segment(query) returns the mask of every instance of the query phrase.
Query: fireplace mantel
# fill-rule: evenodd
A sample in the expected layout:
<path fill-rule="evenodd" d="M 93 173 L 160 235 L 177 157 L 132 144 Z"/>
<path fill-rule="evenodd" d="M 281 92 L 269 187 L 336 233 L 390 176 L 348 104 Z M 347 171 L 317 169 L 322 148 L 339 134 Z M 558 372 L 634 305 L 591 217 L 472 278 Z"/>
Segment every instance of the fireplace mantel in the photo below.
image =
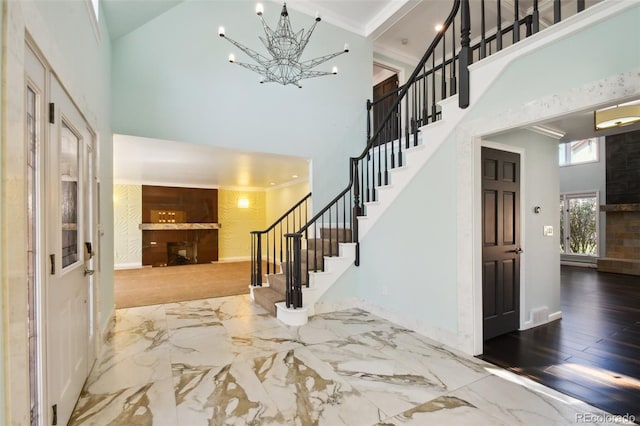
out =
<path fill-rule="evenodd" d="M 204 230 L 221 229 L 221 223 L 143 223 L 139 225 L 139 229 L 144 231 L 147 230 L 153 230 L 157 231 L 164 230 Z"/>
<path fill-rule="evenodd" d="M 631 203 L 629 204 L 614 204 L 600 205 L 600 211 L 611 212 L 640 212 L 640 203 Z"/>

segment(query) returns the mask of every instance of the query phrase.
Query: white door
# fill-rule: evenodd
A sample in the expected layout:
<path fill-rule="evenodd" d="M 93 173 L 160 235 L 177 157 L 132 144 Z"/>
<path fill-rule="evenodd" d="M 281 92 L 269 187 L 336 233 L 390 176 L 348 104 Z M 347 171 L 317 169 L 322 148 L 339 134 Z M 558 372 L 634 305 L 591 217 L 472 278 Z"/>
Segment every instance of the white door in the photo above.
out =
<path fill-rule="evenodd" d="M 91 301 L 89 297 L 90 276 L 85 273 L 89 260 L 85 245 L 92 231 L 90 178 L 93 174 L 87 168 L 94 162 L 88 161 L 87 156 L 92 148 L 92 136 L 82 116 L 55 77 L 51 74 L 50 83 L 50 128 L 49 151 L 48 151 L 46 227 L 50 270 L 45 288 L 46 292 L 47 378 L 49 424 L 66 425 L 88 374 L 90 349 L 89 313 Z"/>

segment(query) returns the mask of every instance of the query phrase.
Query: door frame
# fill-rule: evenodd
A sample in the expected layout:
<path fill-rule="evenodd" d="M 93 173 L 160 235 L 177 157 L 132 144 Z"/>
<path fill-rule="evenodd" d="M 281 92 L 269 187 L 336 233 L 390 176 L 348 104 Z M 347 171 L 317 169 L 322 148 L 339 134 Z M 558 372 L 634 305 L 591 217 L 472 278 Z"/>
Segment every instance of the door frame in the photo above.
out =
<path fill-rule="evenodd" d="M 80 173 L 84 173 L 87 166 L 87 146 L 91 145 L 92 155 L 93 178 L 88 184 L 92 186 L 92 191 L 82 194 L 78 201 L 83 216 L 88 215 L 84 205 L 91 203 L 91 215 L 92 224 L 85 223 L 79 233 L 80 244 L 79 261 L 85 264 L 84 242 L 87 230 L 91 230 L 91 237 L 94 238 L 98 232 L 97 199 L 99 195 L 95 186 L 98 175 L 99 154 L 97 134 L 90 124 L 86 117 L 30 34 L 26 32 L 24 40 L 24 49 L 30 49 L 45 69 L 45 86 L 42 94 L 42 102 L 45 110 L 42 119 L 42 132 L 40 140 L 40 150 L 36 152 L 40 166 L 37 177 L 40 188 L 37 202 L 41 207 L 37 215 L 38 251 L 37 267 L 40 272 L 36 277 L 35 287 L 38 294 L 37 307 L 38 328 L 37 343 L 37 380 L 38 410 L 37 417 L 40 424 L 51 424 L 51 410 L 48 406 L 49 398 L 47 341 L 48 337 L 47 312 L 48 267 L 47 232 L 45 216 L 45 209 L 50 208 L 50 191 L 46 191 L 46 179 L 52 155 L 57 156 L 57 152 L 52 152 L 51 143 L 52 134 L 46 107 L 52 99 L 52 79 L 56 79 L 60 87 L 79 114 L 91 141 L 82 140 L 80 145 L 81 165 Z M 94 288 L 93 297 L 87 297 L 88 316 L 92 314 L 87 325 L 87 350 L 88 374 L 92 367 L 98 352 L 100 343 L 99 320 L 99 307 L 97 300 L 99 273 L 89 281 Z M 27 77 L 26 63 L 24 63 L 24 90 L 31 80 Z M 95 238 L 92 242 L 95 251 L 99 250 Z M 65 274 L 62 267 L 58 273 Z M 86 200 L 90 193 L 92 199 Z M 88 330 L 92 324 L 94 329 Z M 28 363 L 27 370 L 31 367 Z"/>
<path fill-rule="evenodd" d="M 472 295 L 473 301 L 473 336 L 474 354 L 482 354 L 484 342 L 483 337 L 483 309 L 482 268 L 482 176 L 481 149 L 485 147 L 520 155 L 520 245 L 525 251 L 520 257 L 520 307 L 519 330 L 523 330 L 526 319 L 525 315 L 526 271 L 526 228 L 527 224 L 526 219 L 526 153 L 524 148 L 494 142 L 477 137 L 473 144 L 474 171 L 473 220 L 474 227 L 473 238 L 473 263 L 472 267 L 474 280 Z"/>

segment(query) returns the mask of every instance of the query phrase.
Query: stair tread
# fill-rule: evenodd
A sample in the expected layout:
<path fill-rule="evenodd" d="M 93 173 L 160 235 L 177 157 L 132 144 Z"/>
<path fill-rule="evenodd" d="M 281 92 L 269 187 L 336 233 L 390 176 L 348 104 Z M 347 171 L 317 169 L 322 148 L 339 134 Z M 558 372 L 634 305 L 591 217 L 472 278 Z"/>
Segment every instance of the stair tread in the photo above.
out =
<path fill-rule="evenodd" d="M 257 287 L 253 289 L 253 293 L 255 302 L 266 309 L 271 315 L 276 316 L 276 308 L 275 303 L 285 301 L 286 299 L 285 295 L 269 287 Z"/>
<path fill-rule="evenodd" d="M 271 274 L 267 275 L 267 282 L 269 283 L 269 287 L 282 294 L 285 294 L 286 290 L 286 277 L 284 273 L 278 273 L 276 274 Z"/>

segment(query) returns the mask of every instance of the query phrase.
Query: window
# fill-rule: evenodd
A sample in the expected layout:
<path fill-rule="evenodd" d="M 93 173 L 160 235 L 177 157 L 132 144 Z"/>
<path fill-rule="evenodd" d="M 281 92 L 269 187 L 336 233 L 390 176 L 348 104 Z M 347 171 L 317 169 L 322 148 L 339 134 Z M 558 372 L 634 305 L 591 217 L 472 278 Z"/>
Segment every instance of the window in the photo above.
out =
<path fill-rule="evenodd" d="M 565 166 L 599 161 L 598 160 L 598 138 L 592 138 L 559 144 L 559 166 Z"/>
<path fill-rule="evenodd" d="M 598 256 L 598 192 L 590 192 L 592 193 L 574 194 L 562 194 L 560 200 L 560 252 L 564 254 L 590 256 Z"/>

